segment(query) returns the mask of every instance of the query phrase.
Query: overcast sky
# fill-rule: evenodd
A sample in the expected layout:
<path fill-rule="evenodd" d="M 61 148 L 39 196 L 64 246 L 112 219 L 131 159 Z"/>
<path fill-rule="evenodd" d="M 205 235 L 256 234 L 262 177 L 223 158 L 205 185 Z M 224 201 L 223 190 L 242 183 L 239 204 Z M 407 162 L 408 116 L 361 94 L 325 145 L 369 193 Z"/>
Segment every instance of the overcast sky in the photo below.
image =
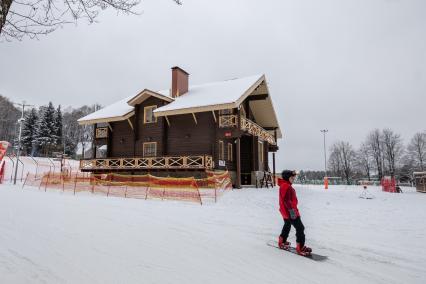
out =
<path fill-rule="evenodd" d="M 56 105 L 77 107 L 86 104 L 100 103 L 106 105 L 136 93 L 145 88 L 157 90 L 169 88 L 171 83 L 171 67 L 177 65 L 190 72 L 190 84 L 197 84 L 262 73 L 266 75 L 270 91 L 284 136 L 279 144 L 280 148 L 277 158 L 278 169 L 324 169 L 323 137 L 319 129 L 328 128 L 327 145 L 339 140 L 351 142 L 356 149 L 371 129 L 388 127 L 401 134 L 407 143 L 413 134 L 426 129 L 426 1 L 394 0 L 304 0 L 255 1 L 251 0 L 184 0 L 183 6 L 176 6 L 172 0 L 144 0 L 138 8 L 143 13 L 139 16 L 118 15 L 112 11 L 102 12 L 97 24 L 89 25 L 83 20 L 76 25 L 69 25 L 39 40 L 25 40 L 21 42 L 0 42 L 0 93 L 15 101 L 25 100 L 29 103 L 37 105 L 45 104 L 50 100 Z"/>

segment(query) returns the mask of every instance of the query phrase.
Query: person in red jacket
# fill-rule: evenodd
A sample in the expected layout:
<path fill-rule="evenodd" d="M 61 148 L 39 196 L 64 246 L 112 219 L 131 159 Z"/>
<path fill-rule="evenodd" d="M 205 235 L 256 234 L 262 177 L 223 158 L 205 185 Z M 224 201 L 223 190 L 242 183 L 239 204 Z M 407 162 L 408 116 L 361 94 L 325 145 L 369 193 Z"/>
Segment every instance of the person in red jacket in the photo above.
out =
<path fill-rule="evenodd" d="M 310 254 L 312 250 L 308 247 L 305 246 L 305 241 L 304 226 L 301 220 L 299 211 L 297 206 L 298 202 L 295 189 L 291 186 L 297 174 L 295 171 L 285 170 L 282 173 L 282 177 L 283 181 L 280 187 L 279 192 L 279 198 L 280 212 L 284 220 L 284 225 L 281 233 L 278 239 L 278 246 L 283 249 L 289 249 L 290 244 L 287 240 L 292 224 L 296 230 L 296 244 L 297 242 L 296 250 L 298 254 L 306 256 Z"/>

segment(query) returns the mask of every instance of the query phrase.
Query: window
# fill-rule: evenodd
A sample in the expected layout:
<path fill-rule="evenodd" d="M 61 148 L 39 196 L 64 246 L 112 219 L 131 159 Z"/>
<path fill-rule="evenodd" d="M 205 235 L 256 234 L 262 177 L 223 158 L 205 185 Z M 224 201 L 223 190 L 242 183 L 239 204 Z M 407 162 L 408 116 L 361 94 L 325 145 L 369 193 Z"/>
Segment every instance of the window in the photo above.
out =
<path fill-rule="evenodd" d="M 157 107 L 155 104 L 154 106 L 150 106 L 144 107 L 144 123 L 153 123 L 157 122 L 157 118 L 154 116 L 154 112 L 153 112 Z"/>
<path fill-rule="evenodd" d="M 143 143 L 143 156 L 146 157 L 154 157 L 156 156 L 157 142 L 145 142 L 147 143 Z"/>
<path fill-rule="evenodd" d="M 232 143 L 228 143 L 227 146 L 227 155 L 228 161 L 231 161 L 232 163 L 233 159 L 233 147 Z"/>
<path fill-rule="evenodd" d="M 223 141 L 219 140 L 219 160 L 224 160 L 224 145 Z"/>
<path fill-rule="evenodd" d="M 259 164 L 261 167 L 264 163 L 264 147 L 263 142 L 259 141 L 258 146 L 258 150 Z"/>

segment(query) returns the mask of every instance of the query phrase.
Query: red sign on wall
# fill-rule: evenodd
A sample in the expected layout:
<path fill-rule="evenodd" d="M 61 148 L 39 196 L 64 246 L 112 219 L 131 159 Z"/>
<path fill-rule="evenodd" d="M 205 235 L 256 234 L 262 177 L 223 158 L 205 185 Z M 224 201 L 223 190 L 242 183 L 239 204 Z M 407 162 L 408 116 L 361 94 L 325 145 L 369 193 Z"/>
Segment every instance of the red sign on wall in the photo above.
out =
<path fill-rule="evenodd" d="M 232 133 L 230 132 L 225 132 L 225 137 L 231 137 L 232 135 Z"/>

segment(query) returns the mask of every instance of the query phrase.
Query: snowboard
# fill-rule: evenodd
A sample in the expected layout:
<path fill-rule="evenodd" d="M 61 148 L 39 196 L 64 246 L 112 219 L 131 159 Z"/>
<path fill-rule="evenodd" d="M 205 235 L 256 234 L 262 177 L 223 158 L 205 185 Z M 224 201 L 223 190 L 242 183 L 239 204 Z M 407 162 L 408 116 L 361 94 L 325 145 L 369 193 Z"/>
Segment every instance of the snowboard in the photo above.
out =
<path fill-rule="evenodd" d="M 278 246 L 277 242 L 273 241 L 269 241 L 268 243 L 267 241 L 267 245 L 281 250 L 295 254 L 299 256 L 303 257 L 316 261 L 324 261 L 328 259 L 328 257 L 326 256 L 321 255 L 314 253 L 309 254 L 311 255 L 305 256 L 304 256 L 297 254 L 296 248 L 290 246 L 288 250 L 284 249 L 282 249 Z"/>

